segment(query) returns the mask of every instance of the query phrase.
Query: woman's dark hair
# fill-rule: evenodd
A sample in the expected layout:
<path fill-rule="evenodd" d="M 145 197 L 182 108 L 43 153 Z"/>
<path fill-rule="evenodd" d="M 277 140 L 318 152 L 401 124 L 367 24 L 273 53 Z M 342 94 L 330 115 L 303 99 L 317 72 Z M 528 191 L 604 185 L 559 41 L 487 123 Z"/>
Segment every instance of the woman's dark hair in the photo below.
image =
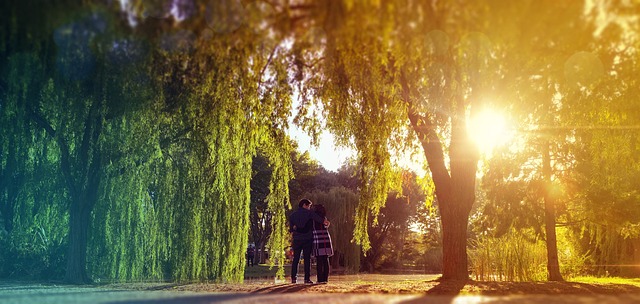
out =
<path fill-rule="evenodd" d="M 309 200 L 307 199 L 303 199 L 299 201 L 299 207 L 303 207 L 303 205 L 308 205 L 313 203 Z"/>
<path fill-rule="evenodd" d="M 326 211 L 325 207 L 321 204 L 315 204 L 314 207 L 314 211 L 319 215 L 322 217 L 326 217 Z"/>

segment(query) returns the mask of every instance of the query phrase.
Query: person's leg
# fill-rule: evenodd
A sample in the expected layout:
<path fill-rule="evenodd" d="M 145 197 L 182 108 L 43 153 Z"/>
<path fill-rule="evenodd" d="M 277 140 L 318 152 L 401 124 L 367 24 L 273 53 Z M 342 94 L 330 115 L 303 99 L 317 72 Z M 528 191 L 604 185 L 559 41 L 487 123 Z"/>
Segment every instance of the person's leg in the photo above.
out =
<path fill-rule="evenodd" d="M 304 243 L 302 247 L 303 251 L 304 263 L 304 279 L 305 283 L 310 282 L 311 253 L 313 245 L 313 241 L 309 240 Z"/>
<path fill-rule="evenodd" d="M 326 262 L 327 256 L 318 256 L 316 257 L 317 265 L 317 281 L 318 283 L 326 281 L 325 280 Z"/>
<path fill-rule="evenodd" d="M 324 257 L 324 262 L 325 266 L 324 267 L 323 278 L 323 282 L 328 282 L 328 278 L 330 270 L 329 257 L 327 256 Z"/>
<path fill-rule="evenodd" d="M 291 275 L 292 283 L 296 283 L 298 268 L 299 261 L 300 259 L 300 255 L 303 248 L 300 243 L 294 240 L 293 243 L 293 261 L 291 267 Z M 306 264 L 306 259 L 305 261 L 305 266 Z"/>

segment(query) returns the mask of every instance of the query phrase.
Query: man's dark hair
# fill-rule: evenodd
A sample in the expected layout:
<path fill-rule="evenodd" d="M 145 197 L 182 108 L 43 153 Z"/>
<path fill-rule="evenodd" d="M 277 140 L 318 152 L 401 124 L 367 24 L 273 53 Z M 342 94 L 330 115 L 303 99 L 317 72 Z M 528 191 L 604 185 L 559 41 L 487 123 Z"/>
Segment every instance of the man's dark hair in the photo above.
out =
<path fill-rule="evenodd" d="M 303 199 L 299 201 L 299 207 L 303 207 L 303 205 L 309 205 L 313 203 L 309 200 L 307 199 Z"/>

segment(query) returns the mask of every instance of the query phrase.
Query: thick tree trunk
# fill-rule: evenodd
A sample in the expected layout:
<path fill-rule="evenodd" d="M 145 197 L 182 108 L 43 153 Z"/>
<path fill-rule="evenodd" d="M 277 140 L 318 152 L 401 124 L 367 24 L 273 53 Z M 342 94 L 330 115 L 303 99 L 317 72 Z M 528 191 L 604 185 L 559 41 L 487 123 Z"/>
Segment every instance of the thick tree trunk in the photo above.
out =
<path fill-rule="evenodd" d="M 478 157 L 476 148 L 472 145 L 464 129 L 457 125 L 452 132 L 452 141 L 450 149 L 450 169 L 451 173 L 447 170 L 442 146 L 435 132 L 413 114 L 409 117 L 421 141 L 429 167 L 435 187 L 435 191 L 441 215 L 443 239 L 443 280 L 469 280 L 466 246 L 467 242 L 467 229 L 469 213 L 475 200 L 475 179 Z"/>
<path fill-rule="evenodd" d="M 436 131 L 437 127 L 430 116 L 424 116 L 412 105 L 411 90 L 403 74 L 401 81 L 403 89 L 403 99 L 408 103 L 408 118 L 422 145 L 434 185 L 441 216 L 443 239 L 443 280 L 469 280 L 468 263 L 466 250 L 467 240 L 467 229 L 469 214 L 475 199 L 475 186 L 477 166 L 479 158 L 479 152 L 477 147 L 468 136 L 466 128 L 466 108 L 460 105 L 455 116 L 451 118 L 451 139 L 449 147 L 448 169 L 443 146 Z"/>
<path fill-rule="evenodd" d="M 543 175 L 545 187 L 544 191 L 545 219 L 546 244 L 547 250 L 547 259 L 548 281 L 563 281 L 559 266 L 556 232 L 555 205 L 552 193 L 551 194 L 552 186 L 551 177 L 552 171 L 550 161 L 549 143 L 545 143 L 543 146 Z"/>
<path fill-rule="evenodd" d="M 88 237 L 88 233 L 90 214 L 82 205 L 78 200 L 74 200 L 70 209 L 69 228 L 69 234 L 67 258 L 67 265 L 65 281 L 74 284 L 85 284 L 90 283 L 86 268 L 86 257 Z"/>
<path fill-rule="evenodd" d="M 465 280 L 469 278 L 468 269 L 468 263 L 466 247 L 467 243 L 467 233 L 468 213 L 459 212 L 452 213 L 447 216 L 442 216 L 443 250 L 443 272 L 442 279 L 447 280 Z"/>
<path fill-rule="evenodd" d="M 84 284 L 91 283 L 91 279 L 87 276 L 87 260 L 86 256 L 88 247 L 88 237 L 91 212 L 96 204 L 98 199 L 98 194 L 102 171 L 101 156 L 100 151 L 97 147 L 98 140 L 101 129 L 100 118 L 97 119 L 96 125 L 91 125 L 89 117 L 87 120 L 87 128 L 80 155 L 80 159 L 87 170 L 80 185 L 75 185 L 70 182 L 74 179 L 69 178 L 68 189 L 82 189 L 80 190 L 70 191 L 73 197 L 70 209 L 69 228 L 69 238 L 67 264 L 66 281 L 75 284 Z M 87 156 L 91 153 L 91 157 Z M 89 148 L 92 147 L 91 152 Z"/>
<path fill-rule="evenodd" d="M 468 221 L 471 208 L 475 200 L 475 173 L 476 169 L 474 161 L 472 163 L 452 165 L 451 192 L 449 195 L 443 196 L 443 200 L 439 195 L 438 202 L 440 204 L 443 240 L 443 274 L 442 279 L 447 280 L 468 280 L 469 276 L 468 270 L 467 243 L 467 233 Z"/>

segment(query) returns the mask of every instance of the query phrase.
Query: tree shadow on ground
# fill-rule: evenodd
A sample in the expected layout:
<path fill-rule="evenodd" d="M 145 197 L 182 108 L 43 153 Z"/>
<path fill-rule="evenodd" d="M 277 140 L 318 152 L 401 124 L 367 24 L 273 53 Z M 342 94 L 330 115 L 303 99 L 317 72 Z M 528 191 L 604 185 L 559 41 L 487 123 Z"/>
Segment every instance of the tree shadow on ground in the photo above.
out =
<path fill-rule="evenodd" d="M 459 295 L 469 281 L 470 280 L 445 280 L 440 279 L 433 281 L 427 281 L 430 282 L 437 282 L 437 285 L 436 285 L 425 292 L 424 297 L 421 297 L 406 301 L 401 303 L 414 304 L 423 303 L 446 304 L 453 303 L 455 300 L 457 295 Z"/>
<path fill-rule="evenodd" d="M 640 288 L 636 286 L 625 284 L 595 284 L 572 282 L 485 282 L 469 281 L 465 289 L 471 293 L 485 295 L 507 295 L 530 294 L 544 294 L 548 295 L 567 294 L 591 295 L 596 294 L 617 294 L 640 293 Z"/>
<path fill-rule="evenodd" d="M 425 292 L 428 295 L 458 295 L 468 282 L 472 282 L 469 280 L 443 280 L 440 279 L 436 280 L 439 283 L 437 285 Z"/>
<path fill-rule="evenodd" d="M 427 295 L 457 295 L 461 294 L 488 295 L 522 295 L 526 294 L 557 295 L 561 294 L 590 295 L 600 294 L 604 295 L 613 294 L 640 294 L 640 287 L 632 285 L 615 283 L 605 284 L 599 284 L 572 282 L 516 282 L 494 281 L 475 281 L 471 280 L 451 281 L 440 280 L 424 282 L 427 283 L 436 283 L 438 284 L 423 292 Z"/>
<path fill-rule="evenodd" d="M 269 286 L 255 290 L 250 293 L 255 294 L 264 294 L 285 293 L 290 293 L 299 292 L 314 286 L 313 284 L 281 284 L 279 285 Z"/>
<path fill-rule="evenodd" d="M 602 303 L 606 302 L 617 303 L 630 303 L 635 302 L 640 294 L 640 287 L 626 284 L 595 284 L 572 282 L 513 282 L 459 281 L 443 281 L 435 280 L 438 284 L 426 291 L 423 296 L 402 302 L 404 304 L 430 303 L 445 304 L 454 303 L 459 296 L 470 297 L 468 301 L 476 301 L 487 296 L 499 302 L 525 304 L 533 303 L 537 304 L 547 301 L 562 303 Z"/>

